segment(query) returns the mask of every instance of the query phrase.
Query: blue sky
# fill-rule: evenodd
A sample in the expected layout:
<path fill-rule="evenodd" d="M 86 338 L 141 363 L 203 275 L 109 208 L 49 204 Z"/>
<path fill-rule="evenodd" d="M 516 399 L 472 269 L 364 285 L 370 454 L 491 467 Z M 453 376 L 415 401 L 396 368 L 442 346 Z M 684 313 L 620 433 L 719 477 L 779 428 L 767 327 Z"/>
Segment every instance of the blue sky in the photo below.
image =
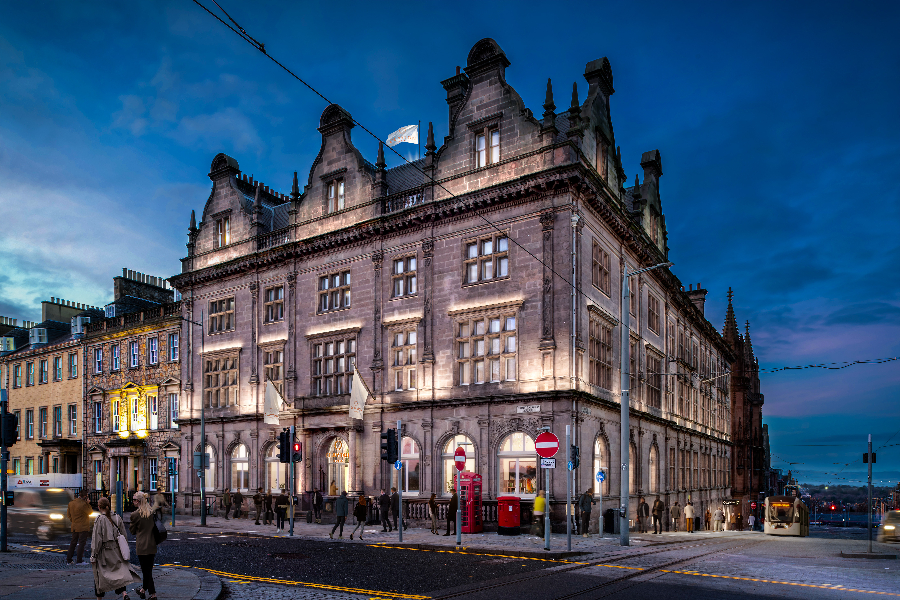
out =
<path fill-rule="evenodd" d="M 272 53 L 381 136 L 417 120 L 434 121 L 438 141 L 447 133 L 447 109 L 440 81 L 453 74 L 477 39 L 494 37 L 512 61 L 506 77 L 536 114 L 541 112 L 547 76 L 552 77 L 560 105 L 576 80 L 585 98 L 584 63 L 605 55 L 610 59 L 616 80 L 611 113 L 630 182 L 638 171 L 641 152 L 658 147 L 663 157 L 662 197 L 675 273 L 687 284 L 701 282 L 709 291 L 706 316 L 721 329 L 728 286 L 734 288 L 738 322 L 750 321 L 754 347 L 763 367 L 900 356 L 900 182 L 900 46 L 897 42 L 898 3 L 731 3 L 597 2 L 556 7 L 542 3 L 342 3 L 336 6 L 226 0 L 225 8 Z M 304 179 L 319 148 L 318 120 L 326 104 L 187 0 L 126 3 L 29 2 L 6 5 L 0 29 L 0 202 L 5 223 L 0 242 L 0 315 L 37 320 L 40 300 L 55 296 L 99 306 L 111 298 L 111 278 L 125 267 L 161 277 L 180 269 L 190 210 L 202 208 L 211 187 L 206 175 L 212 157 L 221 150 L 237 158 L 244 172 L 285 193 L 295 169 Z M 900 362 L 830 371 L 788 371 L 763 376 L 764 416 L 770 427 L 775 467 L 792 462 L 805 481 L 841 482 L 864 479 L 861 458 L 867 432 L 883 445 L 900 427 Z M 900 478 L 900 432 L 879 453 L 876 478 Z M 373 161 L 377 144 L 356 127 L 353 142 Z"/>

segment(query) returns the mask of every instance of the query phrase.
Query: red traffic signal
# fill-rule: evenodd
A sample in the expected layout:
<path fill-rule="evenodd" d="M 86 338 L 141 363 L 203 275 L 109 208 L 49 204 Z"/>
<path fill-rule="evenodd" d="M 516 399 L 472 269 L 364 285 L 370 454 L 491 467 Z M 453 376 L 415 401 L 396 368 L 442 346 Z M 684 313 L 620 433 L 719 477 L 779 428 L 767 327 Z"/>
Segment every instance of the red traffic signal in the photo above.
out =
<path fill-rule="evenodd" d="M 293 463 L 302 462 L 302 446 L 300 442 L 295 441 L 292 445 L 291 450 L 291 462 Z"/>
<path fill-rule="evenodd" d="M 835 508 L 836 508 L 834 504 L 831 505 L 831 510 L 835 510 Z"/>

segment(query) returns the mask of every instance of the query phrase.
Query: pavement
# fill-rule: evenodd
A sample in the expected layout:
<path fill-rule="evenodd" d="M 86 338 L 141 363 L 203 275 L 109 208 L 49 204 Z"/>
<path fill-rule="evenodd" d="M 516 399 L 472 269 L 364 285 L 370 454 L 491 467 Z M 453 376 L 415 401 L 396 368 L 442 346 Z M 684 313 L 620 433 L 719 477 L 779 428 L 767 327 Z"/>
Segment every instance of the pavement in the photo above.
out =
<path fill-rule="evenodd" d="M 94 600 L 93 574 L 89 563 L 69 566 L 65 564 L 65 554 L 57 550 L 43 549 L 38 544 L 8 544 L 9 552 L 0 554 L 0 598 L 11 600 L 73 600 L 77 599 Z M 222 592 L 222 584 L 217 576 L 185 568 L 157 566 L 154 570 L 154 580 L 158 596 L 167 600 L 217 600 Z M 140 600 L 135 591 L 139 585 L 135 584 L 126 588 L 132 600 Z M 114 597 L 114 593 L 108 592 L 106 598 Z"/>

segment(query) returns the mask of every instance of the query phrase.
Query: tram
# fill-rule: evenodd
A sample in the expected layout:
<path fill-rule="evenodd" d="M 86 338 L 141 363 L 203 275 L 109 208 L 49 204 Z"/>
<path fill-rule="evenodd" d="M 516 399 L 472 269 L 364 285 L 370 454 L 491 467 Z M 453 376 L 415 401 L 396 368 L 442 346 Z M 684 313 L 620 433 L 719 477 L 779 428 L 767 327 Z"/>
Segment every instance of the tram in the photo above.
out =
<path fill-rule="evenodd" d="M 800 500 L 799 496 L 771 496 L 765 498 L 764 533 L 771 535 L 794 536 L 809 536 L 809 511 L 807 506 Z"/>

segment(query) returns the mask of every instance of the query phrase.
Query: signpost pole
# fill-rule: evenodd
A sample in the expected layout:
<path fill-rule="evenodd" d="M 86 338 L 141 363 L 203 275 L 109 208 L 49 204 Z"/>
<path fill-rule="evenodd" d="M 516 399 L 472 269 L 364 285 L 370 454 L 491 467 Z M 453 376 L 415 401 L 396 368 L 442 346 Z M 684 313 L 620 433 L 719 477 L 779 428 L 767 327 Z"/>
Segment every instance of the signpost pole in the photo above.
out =
<path fill-rule="evenodd" d="M 290 502 L 291 512 L 290 521 L 289 536 L 293 536 L 294 530 L 294 522 L 296 507 L 294 500 L 295 494 L 295 464 L 293 461 L 293 455 L 292 453 L 295 436 L 295 426 L 291 425 L 290 428 L 290 456 L 289 468 Z"/>
<path fill-rule="evenodd" d="M 461 476 L 462 470 L 458 470 L 457 475 L 457 509 L 455 526 L 456 524 L 456 545 L 461 547 L 461 514 L 462 510 L 461 493 Z"/>
<path fill-rule="evenodd" d="M 566 529 L 567 535 L 567 550 L 571 552 L 572 546 L 571 532 L 572 518 L 572 480 L 567 472 L 566 480 L 567 484 L 566 511 L 566 519 L 567 525 Z M 565 447 L 571 455 L 571 426 L 566 424 L 566 443 Z M 567 465 L 569 471 L 573 471 L 573 466 L 570 455 Z"/>
<path fill-rule="evenodd" d="M 0 474 L 0 493 L 2 493 L 2 507 L 0 507 L 0 552 L 7 552 L 7 508 L 6 495 L 8 483 L 7 468 L 8 468 L 6 439 L 4 438 L 0 447 L 0 467 L 2 467 L 2 474 Z M 0 436 L 1 438 L 7 416 L 7 390 L 0 388 Z"/>
<path fill-rule="evenodd" d="M 870 433 L 868 436 L 868 474 L 867 495 L 868 499 L 867 504 L 868 526 L 868 553 L 872 554 L 872 527 L 873 523 L 872 508 L 872 497 L 873 493 L 872 482 L 872 464 L 874 461 L 874 456 L 872 450 L 872 437 Z M 5 471 L 5 464 L 4 466 L 4 473 Z"/>
<path fill-rule="evenodd" d="M 599 533 L 601 538 L 603 538 L 604 530 L 604 525 L 603 500 L 603 484 L 604 478 L 602 470 L 597 472 L 597 477 L 599 484 L 599 510 L 600 518 L 598 522 L 599 526 Z"/>
<path fill-rule="evenodd" d="M 550 550 L 550 537 L 551 533 L 550 516 L 550 469 L 546 467 L 545 471 L 546 481 L 545 485 L 546 495 L 545 514 L 544 518 L 545 522 L 545 535 L 544 546 L 545 550 Z"/>
<path fill-rule="evenodd" d="M 402 458 L 402 437 L 401 420 L 397 420 L 397 455 L 398 459 L 401 463 L 401 468 L 398 472 L 398 509 L 399 513 L 398 518 L 398 526 L 399 542 L 403 542 L 403 529 L 404 525 L 403 520 L 403 481 Z"/>

